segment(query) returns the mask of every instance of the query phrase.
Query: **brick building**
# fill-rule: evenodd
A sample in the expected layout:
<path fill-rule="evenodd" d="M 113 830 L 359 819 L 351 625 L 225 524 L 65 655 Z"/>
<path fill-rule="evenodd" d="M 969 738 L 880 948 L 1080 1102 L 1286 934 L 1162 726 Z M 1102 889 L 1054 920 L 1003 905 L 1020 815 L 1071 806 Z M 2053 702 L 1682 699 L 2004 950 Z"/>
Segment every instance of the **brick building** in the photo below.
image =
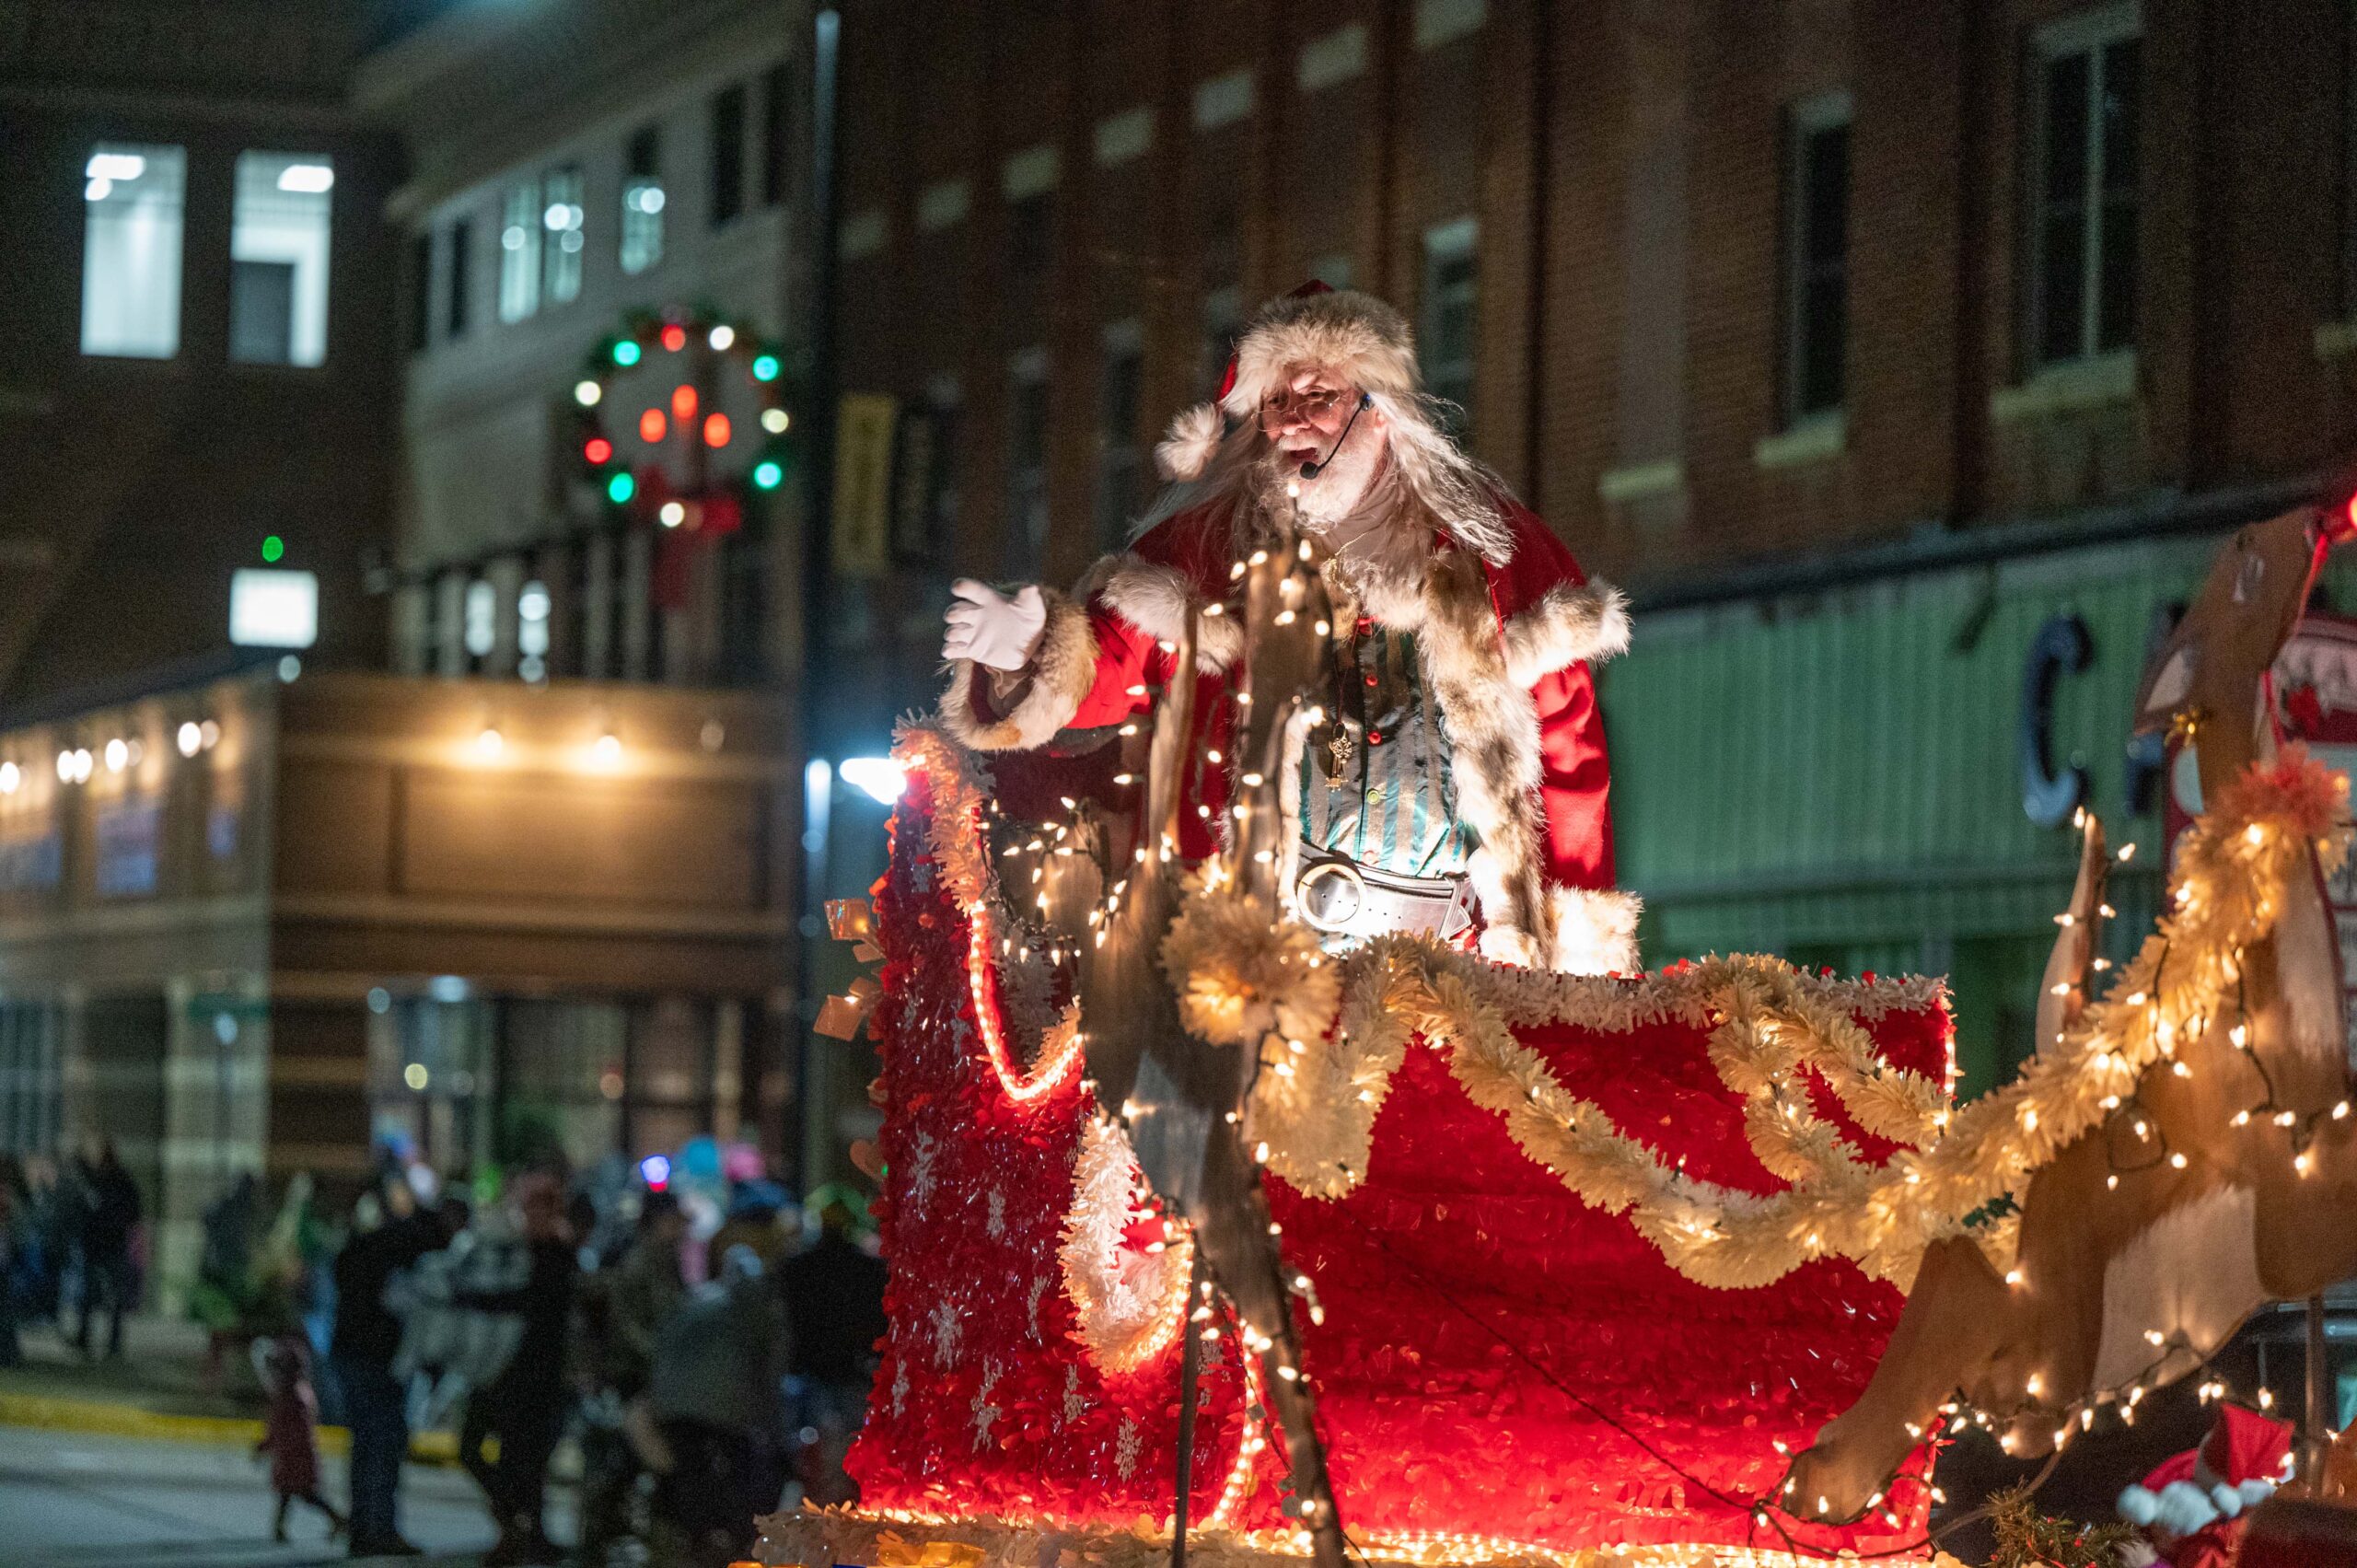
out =
<path fill-rule="evenodd" d="M 2227 7 L 2177 0 L 1548 4 L 1541 0 L 1033 0 L 988 9 L 846 0 L 839 301 L 845 392 L 885 397 L 898 422 L 888 551 L 854 574 L 880 610 L 836 633 L 875 653 L 859 665 L 879 711 L 926 694 L 941 585 L 951 573 L 1070 581 L 1151 494 L 1150 447 L 1172 412 L 1207 391 L 1238 319 L 1309 275 L 1387 296 L 1417 323 L 1430 378 L 1466 407 L 1469 440 L 1583 556 L 1638 597 L 1638 647 L 1602 683 L 1618 769 L 1623 878 L 1649 895 L 1648 958 L 1734 944 L 1956 974 L 1976 1073 L 2026 1049 L 2024 1007 L 2070 865 L 2069 836 L 2024 816 L 2023 770 L 2084 762 L 2088 802 L 2152 833 L 2124 752 L 2125 711 L 2151 619 L 2181 594 L 2217 530 L 2331 487 L 2353 431 L 2349 14 L 2323 0 Z M 2092 651 L 2034 744 L 2021 740 L 2022 661 L 2056 616 L 2094 626 Z"/>

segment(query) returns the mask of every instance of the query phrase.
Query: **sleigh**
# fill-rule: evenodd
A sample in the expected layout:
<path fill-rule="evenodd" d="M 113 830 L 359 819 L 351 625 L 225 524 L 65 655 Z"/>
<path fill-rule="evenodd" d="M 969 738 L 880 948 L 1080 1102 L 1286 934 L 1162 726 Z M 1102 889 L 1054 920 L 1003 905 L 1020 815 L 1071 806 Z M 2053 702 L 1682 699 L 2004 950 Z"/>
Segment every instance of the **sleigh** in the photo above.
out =
<path fill-rule="evenodd" d="M 2196 702 L 2211 807 L 2181 846 L 2176 907 L 2134 961 L 2106 977 L 2096 958 L 2107 851 L 2092 822 L 2039 1014 L 2044 1050 L 2009 1088 L 1957 1109 L 1945 990 L 1922 978 L 1811 976 L 1771 958 L 1718 958 L 1640 976 L 1569 977 L 1496 965 L 1430 938 L 1389 937 L 1338 958 L 1275 912 L 1264 870 L 1271 829 L 1243 803 L 1225 858 L 1183 877 L 1164 835 L 1176 724 L 1097 758 L 976 758 L 924 727 L 900 738 L 908 782 L 872 908 L 841 911 L 843 931 L 877 951 L 890 1332 L 851 1468 L 861 1503 L 766 1522 L 770 1562 L 1046 1563 L 1198 1553 L 1467 1562 L 1765 1564 L 1862 1556 L 1924 1562 L 1939 1438 L 1976 1417 L 2036 1454 L 2201 1364 L 2256 1303 L 2348 1266 L 2357 1177 L 2330 934 L 2312 917 L 2317 859 L 2339 856 L 2346 788 L 2300 754 L 2264 747 L 2258 679 L 2296 614 L 2326 536 L 2301 514 L 2239 535 L 2174 647 L 2200 646 L 2176 691 L 2165 659 L 2141 706 L 2164 715 Z M 1081 803 L 1145 777 L 1144 831 L 1126 841 Z M 2252 1264 L 2220 1287 L 2151 1295 L 2152 1278 L 2212 1269 L 2241 1234 Z M 2273 1063 L 2263 1118 L 2224 1079 Z M 1254 625 L 1297 601 L 1255 570 Z M 2119 1138 L 2160 1150 L 2120 1177 Z"/>

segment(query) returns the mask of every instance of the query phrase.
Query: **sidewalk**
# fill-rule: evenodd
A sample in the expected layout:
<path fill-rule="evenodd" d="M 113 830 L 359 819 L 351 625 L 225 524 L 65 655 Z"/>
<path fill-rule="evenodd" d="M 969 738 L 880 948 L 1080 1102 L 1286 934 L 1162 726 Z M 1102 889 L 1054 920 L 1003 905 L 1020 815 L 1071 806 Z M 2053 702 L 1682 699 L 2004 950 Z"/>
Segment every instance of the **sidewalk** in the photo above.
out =
<path fill-rule="evenodd" d="M 125 1318 L 123 1356 L 87 1361 L 63 1335 L 45 1324 L 22 1330 L 23 1364 L 0 1370 L 0 1426 L 224 1445 L 253 1446 L 261 1436 L 262 1397 L 244 1348 L 225 1349 L 217 1382 L 205 1375 L 208 1337 L 203 1328 L 182 1318 L 144 1313 Z M 445 1464 L 456 1463 L 456 1437 L 450 1432 L 424 1432 L 412 1435 L 412 1459 Z M 319 1434 L 322 1452 L 339 1455 L 348 1449 L 348 1434 L 343 1427 L 322 1425 Z"/>

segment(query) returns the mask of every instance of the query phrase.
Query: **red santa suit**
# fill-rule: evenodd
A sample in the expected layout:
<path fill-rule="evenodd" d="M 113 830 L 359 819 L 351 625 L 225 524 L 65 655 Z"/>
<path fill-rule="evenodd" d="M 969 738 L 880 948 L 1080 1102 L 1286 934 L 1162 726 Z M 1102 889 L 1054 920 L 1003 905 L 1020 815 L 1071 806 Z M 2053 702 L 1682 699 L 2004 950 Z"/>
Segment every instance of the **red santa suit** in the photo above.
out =
<path fill-rule="evenodd" d="M 1101 560 L 1073 596 L 1048 595 L 1048 618 L 1030 664 L 1014 681 L 960 663 L 941 705 L 946 728 L 974 749 L 1078 748 L 1135 718 L 1174 675 L 1174 652 L 1190 610 L 1198 612 L 1196 759 L 1221 758 L 1192 779 L 1188 855 L 1208 854 L 1227 800 L 1241 598 L 1234 569 L 1263 539 L 1268 508 L 1254 459 L 1266 452 L 1252 417 L 1263 392 L 1291 367 L 1312 365 L 1368 393 L 1387 416 L 1390 469 L 1370 494 L 1377 515 L 1365 542 L 1327 567 L 1338 644 L 1389 633 L 1412 638 L 1415 674 L 1443 734 L 1452 809 L 1473 842 L 1463 870 L 1479 900 L 1481 950 L 1501 960 L 1579 972 L 1635 971 L 1636 899 L 1614 889 L 1608 761 L 1590 665 L 1626 648 L 1629 616 L 1618 590 L 1586 578 L 1562 541 L 1439 431 L 1419 386 L 1405 324 L 1388 307 L 1357 294 L 1324 293 L 1277 300 L 1245 332 L 1223 405 L 1190 411 L 1159 451 L 1165 471 L 1192 487 L 1125 552 Z M 1369 748 L 1388 738 L 1369 727 Z"/>

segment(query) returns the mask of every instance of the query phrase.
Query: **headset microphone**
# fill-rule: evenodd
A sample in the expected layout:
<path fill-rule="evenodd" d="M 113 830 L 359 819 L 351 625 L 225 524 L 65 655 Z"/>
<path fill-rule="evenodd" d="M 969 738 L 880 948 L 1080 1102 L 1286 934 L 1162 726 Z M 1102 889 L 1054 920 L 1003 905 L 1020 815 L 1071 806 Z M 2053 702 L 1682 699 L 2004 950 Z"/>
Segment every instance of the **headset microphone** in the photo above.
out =
<path fill-rule="evenodd" d="M 1301 480 L 1314 480 L 1333 460 L 1341 447 L 1347 439 L 1359 413 L 1372 406 L 1372 394 L 1363 391 L 1343 430 L 1323 459 L 1302 463 L 1299 472 Z"/>

